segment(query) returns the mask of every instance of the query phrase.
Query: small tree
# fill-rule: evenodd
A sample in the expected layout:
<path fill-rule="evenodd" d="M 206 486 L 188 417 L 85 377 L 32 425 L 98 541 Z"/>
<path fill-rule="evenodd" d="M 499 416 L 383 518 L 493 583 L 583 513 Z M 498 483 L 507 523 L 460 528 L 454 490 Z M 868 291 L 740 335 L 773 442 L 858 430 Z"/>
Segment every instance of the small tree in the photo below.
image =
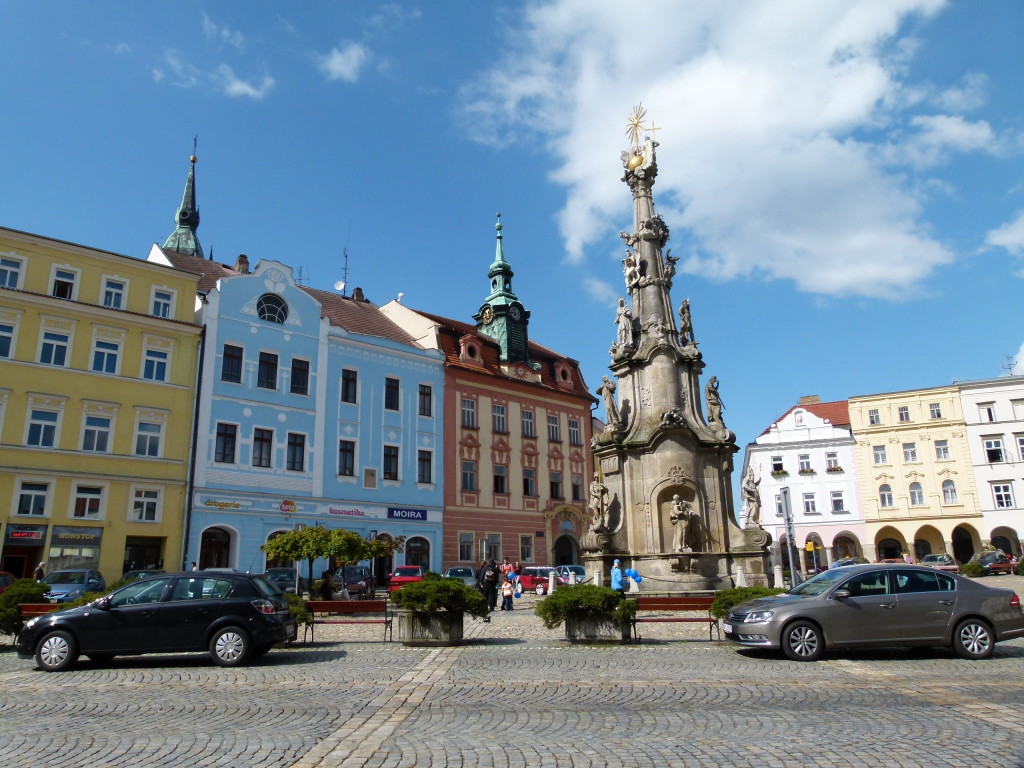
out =
<path fill-rule="evenodd" d="M 309 526 L 298 530 L 287 531 L 266 542 L 261 548 L 269 559 L 299 561 L 304 560 L 308 561 L 308 570 L 310 590 L 311 592 L 315 578 L 313 568 L 315 559 L 329 557 L 332 531 L 319 526 Z"/>

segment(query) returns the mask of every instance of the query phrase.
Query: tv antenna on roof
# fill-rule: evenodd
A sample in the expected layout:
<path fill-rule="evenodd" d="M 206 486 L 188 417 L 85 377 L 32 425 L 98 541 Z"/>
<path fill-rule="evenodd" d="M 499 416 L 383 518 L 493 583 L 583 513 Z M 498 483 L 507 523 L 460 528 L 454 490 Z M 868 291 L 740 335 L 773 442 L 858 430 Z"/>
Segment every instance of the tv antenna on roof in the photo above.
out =
<path fill-rule="evenodd" d="M 1001 367 L 1006 370 L 1008 375 L 1015 375 L 1015 370 L 1017 366 L 1017 362 L 1011 355 L 1004 355 Z"/>
<path fill-rule="evenodd" d="M 334 285 L 335 290 L 340 291 L 343 297 L 347 295 L 348 273 L 349 272 L 347 246 L 350 239 L 350 230 L 343 251 L 343 257 L 344 259 L 342 280 L 336 282 Z"/>

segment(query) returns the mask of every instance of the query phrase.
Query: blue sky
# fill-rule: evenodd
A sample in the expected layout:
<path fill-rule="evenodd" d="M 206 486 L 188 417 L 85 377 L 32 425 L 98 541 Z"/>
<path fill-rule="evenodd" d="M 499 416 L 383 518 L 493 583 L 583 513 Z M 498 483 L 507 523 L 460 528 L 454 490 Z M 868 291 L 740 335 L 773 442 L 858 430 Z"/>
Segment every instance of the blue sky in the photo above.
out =
<path fill-rule="evenodd" d="M 531 312 L 531 338 L 580 361 L 592 390 L 607 372 L 616 298 L 624 293 L 618 232 L 631 226 L 631 194 L 620 178 L 627 115 L 641 101 L 661 130 L 655 204 L 671 226 L 673 255 L 682 257 L 672 298 L 691 300 L 695 330 L 710 375 L 719 376 L 727 424 L 744 446 L 802 395 L 817 394 L 824 400 L 1004 375 L 1007 355 L 1024 363 L 1024 88 L 1024 5 L 1010 0 L 792 0 L 713 2 L 653 0 L 640 6 L 597 0 L 396 3 L 4 2 L 0 36 L 0 142 L 5 149 L 0 225 L 140 257 L 172 231 L 196 133 L 201 242 L 220 261 L 276 259 L 300 269 L 307 284 L 328 290 L 342 276 L 342 250 L 349 250 L 349 284 L 380 305 L 403 293 L 406 305 L 469 321 L 488 292 L 487 268 L 493 258 L 495 212 L 502 211 L 505 253 L 516 273 L 513 287 Z"/>

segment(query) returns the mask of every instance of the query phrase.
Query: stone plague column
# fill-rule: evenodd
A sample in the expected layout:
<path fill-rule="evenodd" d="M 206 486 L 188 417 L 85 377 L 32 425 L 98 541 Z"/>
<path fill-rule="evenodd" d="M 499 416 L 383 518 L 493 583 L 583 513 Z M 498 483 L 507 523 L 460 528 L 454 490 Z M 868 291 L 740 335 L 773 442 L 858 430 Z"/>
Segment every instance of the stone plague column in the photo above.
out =
<path fill-rule="evenodd" d="M 766 584 L 768 536 L 756 518 L 742 530 L 734 523 L 731 479 L 733 456 L 738 450 L 734 435 L 725 425 L 718 379 L 713 375 L 702 388 L 700 379 L 705 366 L 696 339 L 688 298 L 674 311 L 670 294 L 678 260 L 664 249 L 670 236 L 668 226 L 655 210 L 652 191 L 657 175 L 656 141 L 643 134 L 645 111 L 638 105 L 630 120 L 631 148 L 622 153 L 623 180 L 631 189 L 634 204 L 633 231 L 619 233 L 626 246 L 622 263 L 627 299 L 619 299 L 615 318 L 616 340 L 610 348 L 612 380 L 606 376 L 597 391 L 605 404 L 607 429 L 593 438 L 597 475 L 590 490 L 591 528 L 581 541 L 588 573 L 601 573 L 606 584 L 611 560 L 617 557 L 645 577 L 644 587 L 659 591 L 713 590 L 731 586 L 737 566 L 741 567 L 748 584 Z"/>

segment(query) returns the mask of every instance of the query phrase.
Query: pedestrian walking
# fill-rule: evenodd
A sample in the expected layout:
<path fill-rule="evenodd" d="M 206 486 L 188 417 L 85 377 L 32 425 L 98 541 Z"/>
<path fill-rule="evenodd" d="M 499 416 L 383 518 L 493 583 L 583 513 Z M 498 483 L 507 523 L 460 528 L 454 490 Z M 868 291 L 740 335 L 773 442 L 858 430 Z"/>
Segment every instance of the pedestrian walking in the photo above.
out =
<path fill-rule="evenodd" d="M 506 576 L 501 585 L 502 598 L 501 611 L 513 611 L 513 597 L 515 589 L 515 576 L 514 572 L 509 572 Z"/>
<path fill-rule="evenodd" d="M 189 570 L 192 571 L 197 571 L 198 569 L 197 563 L 194 561 L 192 561 Z"/>
<path fill-rule="evenodd" d="M 503 579 L 505 578 L 508 573 L 514 571 L 514 566 L 509 562 L 509 558 L 505 557 L 500 567 L 501 574 Z"/>
<path fill-rule="evenodd" d="M 518 579 L 522 573 L 522 567 L 521 562 L 517 560 L 514 565 L 513 569 L 518 581 Z"/>
<path fill-rule="evenodd" d="M 45 577 L 45 562 L 40 562 L 37 566 L 34 573 L 34 577 L 36 581 L 42 581 Z"/>
<path fill-rule="evenodd" d="M 493 557 L 484 568 L 481 579 L 482 591 L 487 602 L 489 611 L 495 610 L 497 606 L 497 598 L 500 575 L 500 571 Z"/>

